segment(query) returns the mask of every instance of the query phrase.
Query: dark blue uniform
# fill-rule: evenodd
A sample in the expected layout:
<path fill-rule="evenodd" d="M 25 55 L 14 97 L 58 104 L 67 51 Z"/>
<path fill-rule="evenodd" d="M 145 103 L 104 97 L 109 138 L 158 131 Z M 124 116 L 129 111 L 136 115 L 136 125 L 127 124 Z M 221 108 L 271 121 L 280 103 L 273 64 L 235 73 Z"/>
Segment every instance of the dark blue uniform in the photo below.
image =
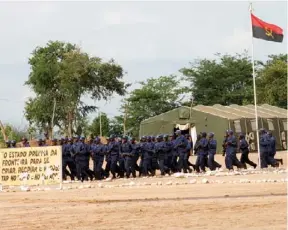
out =
<path fill-rule="evenodd" d="M 133 153 L 133 166 L 136 171 L 139 171 L 139 175 L 141 170 L 141 169 L 138 165 L 137 163 L 139 158 L 141 154 L 140 144 L 139 143 L 135 143 L 135 141 L 133 138 L 131 144 L 132 145 Z"/>
<path fill-rule="evenodd" d="M 115 141 L 116 140 L 111 139 L 109 144 L 108 147 L 109 151 L 108 149 L 111 159 L 111 172 L 114 180 L 115 177 L 116 179 L 116 174 L 118 170 L 118 166 L 117 163 L 119 159 L 120 147 L 120 146 L 119 142 Z"/>
<path fill-rule="evenodd" d="M 268 149 L 270 142 L 269 144 L 269 139 L 267 135 L 264 130 L 260 130 L 259 144 L 260 148 L 260 156 L 261 164 L 261 168 L 267 168 L 268 166 L 267 161 L 268 155 L 269 157 Z"/>
<path fill-rule="evenodd" d="M 188 144 L 186 148 L 186 152 L 187 150 L 185 158 L 187 163 L 188 170 L 191 174 L 192 170 L 189 166 L 192 166 L 195 171 L 195 165 L 190 162 L 189 159 L 191 152 L 192 149 L 193 151 L 193 141 L 191 141 L 189 140 L 190 136 L 188 134 L 187 137 L 186 136 L 188 143 Z"/>
<path fill-rule="evenodd" d="M 265 154 L 266 160 L 267 165 L 271 165 L 273 167 L 277 167 L 279 166 L 278 163 L 274 157 L 276 153 L 276 141 L 274 137 L 269 133 L 267 133 L 266 136 L 268 142 L 267 149 L 267 153 Z"/>
<path fill-rule="evenodd" d="M 196 165 L 197 171 L 199 171 L 199 167 L 204 173 L 205 171 L 205 166 L 207 161 L 208 153 L 208 140 L 206 138 L 206 133 L 202 133 L 202 137 L 201 138 L 198 142 L 196 148 L 197 146 L 197 154 Z"/>
<path fill-rule="evenodd" d="M 237 166 L 239 168 L 243 168 L 243 166 L 239 160 L 238 159 L 236 155 L 237 151 L 237 140 L 235 136 L 234 136 L 232 131 L 229 131 L 229 135 L 226 142 L 226 147 L 225 164 L 227 169 L 232 170 L 233 170 L 233 165 Z"/>
<path fill-rule="evenodd" d="M 178 160 L 179 154 L 175 146 L 176 146 L 176 139 L 172 139 L 174 140 L 171 140 L 171 143 L 173 147 L 172 152 L 172 168 L 173 172 L 177 172 L 179 171 L 178 168 Z"/>
<path fill-rule="evenodd" d="M 111 156 L 109 150 L 109 140 L 107 140 L 107 144 L 104 145 L 105 158 L 106 166 L 105 164 L 104 174 L 106 178 L 108 178 L 110 173 L 111 167 Z"/>
<path fill-rule="evenodd" d="M 221 168 L 221 165 L 217 162 L 215 160 L 215 156 L 217 148 L 217 142 L 214 138 L 213 140 L 214 134 L 209 134 L 208 147 L 208 165 L 211 171 L 215 170 L 217 168 Z"/>
<path fill-rule="evenodd" d="M 86 159 L 85 155 L 86 153 L 86 149 L 84 144 L 78 141 L 77 141 L 73 143 L 71 150 L 73 154 L 75 160 L 77 173 L 77 179 L 82 181 L 84 180 L 84 176 L 83 169 L 85 167 L 86 161 L 85 163 Z"/>
<path fill-rule="evenodd" d="M 141 148 L 143 153 L 143 174 L 144 176 L 148 176 L 148 172 L 150 172 L 154 177 L 155 172 L 152 169 L 152 157 L 154 153 L 154 143 L 150 141 L 152 140 L 148 138 L 148 142 L 143 143 L 143 144 Z"/>
<path fill-rule="evenodd" d="M 126 177 L 129 178 L 131 173 L 134 178 L 136 177 L 135 166 L 133 161 L 134 159 L 134 155 L 135 153 L 131 143 L 128 140 L 127 142 L 127 138 L 124 138 L 124 142 L 121 144 L 120 151 L 120 156 L 121 154 L 124 160 L 125 158 L 125 165 Z"/>
<path fill-rule="evenodd" d="M 96 179 L 98 180 L 102 179 L 104 175 L 102 175 L 102 166 L 104 161 L 105 151 L 105 146 L 101 143 L 100 142 L 97 138 L 96 143 L 94 143 L 91 147 L 92 156 L 93 164 L 93 169 Z"/>
<path fill-rule="evenodd" d="M 166 142 L 162 141 L 160 137 L 157 137 L 157 141 L 159 141 L 155 143 L 155 152 L 159 161 L 159 166 L 161 174 L 161 175 L 165 175 L 166 172 L 167 174 L 169 170 L 168 167 L 165 166 L 165 160 L 168 149 L 168 145 L 167 147 Z"/>
<path fill-rule="evenodd" d="M 72 145 L 71 143 L 67 143 L 67 144 L 62 145 L 62 168 L 63 178 L 65 181 L 68 174 L 72 180 L 74 180 L 77 173 L 76 166 L 71 154 Z M 67 166 L 68 166 L 70 173 L 68 172 L 67 174 Z"/>
<path fill-rule="evenodd" d="M 245 140 L 245 136 L 242 134 L 241 133 L 239 140 L 239 149 L 241 153 L 240 162 L 244 165 L 242 166 L 246 169 L 247 168 L 246 163 L 254 167 L 255 169 L 257 166 L 257 164 L 256 164 L 249 159 L 249 145 L 247 141 Z"/>
<path fill-rule="evenodd" d="M 176 138 L 174 148 L 176 151 L 179 158 L 177 164 L 178 171 L 181 172 L 183 170 L 185 172 L 187 172 L 188 167 L 187 160 L 187 148 L 188 142 L 186 138 L 182 135 L 180 135 Z"/>
<path fill-rule="evenodd" d="M 172 140 L 170 141 L 166 139 L 165 141 L 167 152 L 165 156 L 165 166 L 170 170 L 172 170 L 172 164 L 173 152 L 173 148 L 174 148 Z"/>
<path fill-rule="evenodd" d="M 267 133 L 269 140 L 270 145 L 269 152 L 269 156 L 276 161 L 275 163 L 274 161 L 275 167 L 279 165 L 276 164 L 276 162 L 278 162 L 282 164 L 283 166 L 283 159 L 275 159 L 276 151 L 276 139 L 273 137 L 271 132 L 267 132 Z"/>
<path fill-rule="evenodd" d="M 86 164 L 85 169 L 86 169 L 86 173 L 87 173 L 89 178 L 90 178 L 92 181 L 94 177 L 94 173 L 91 169 L 90 171 L 90 157 L 92 152 L 92 148 L 91 147 L 92 143 L 87 143 L 89 144 L 84 143 L 86 147 L 86 162 L 85 160 Z"/>
<path fill-rule="evenodd" d="M 140 159 L 139 167 L 140 171 L 139 172 L 139 176 L 145 175 L 144 174 L 144 146 L 146 143 L 146 138 L 147 137 L 143 136 L 140 141 L 139 147 Z"/>

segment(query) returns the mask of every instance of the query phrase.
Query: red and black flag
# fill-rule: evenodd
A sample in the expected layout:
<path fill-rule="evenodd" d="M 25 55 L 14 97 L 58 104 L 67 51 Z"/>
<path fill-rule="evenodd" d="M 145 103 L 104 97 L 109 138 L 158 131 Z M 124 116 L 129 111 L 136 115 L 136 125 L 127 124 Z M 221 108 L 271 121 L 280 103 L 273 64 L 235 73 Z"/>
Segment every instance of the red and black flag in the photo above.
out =
<path fill-rule="evenodd" d="M 258 18 L 251 13 L 252 27 L 253 33 L 253 37 L 256 38 L 265 40 L 269 41 L 278 42 L 282 42 L 283 40 L 283 29 L 276 25 L 267 23 Z"/>

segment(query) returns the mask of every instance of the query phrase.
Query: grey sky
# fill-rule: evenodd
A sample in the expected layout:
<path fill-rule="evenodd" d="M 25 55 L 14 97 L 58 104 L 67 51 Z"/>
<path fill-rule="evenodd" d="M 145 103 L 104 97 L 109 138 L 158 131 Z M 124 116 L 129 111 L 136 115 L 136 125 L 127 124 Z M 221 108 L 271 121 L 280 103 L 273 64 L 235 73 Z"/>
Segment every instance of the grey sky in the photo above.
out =
<path fill-rule="evenodd" d="M 250 22 L 248 7 L 248 2 L 209 2 L 204 2 L 26 2 L 19 3 L 13 2 L 0 2 L 0 24 L 1 32 L 0 55 L 0 105 L 1 109 L 0 118 L 4 123 L 11 123 L 18 126 L 22 126 L 27 122 L 23 118 L 24 100 L 33 94 L 23 85 L 29 74 L 28 58 L 34 47 L 45 45 L 48 40 L 60 40 L 80 44 L 85 52 L 107 59 L 114 58 L 128 72 L 124 79 L 130 82 L 134 82 L 152 77 L 177 73 L 180 68 L 187 66 L 189 62 L 198 57 L 212 57 L 215 52 L 228 53 L 241 52 L 245 49 L 251 49 Z M 266 21 L 281 26 L 284 30 L 284 35 L 287 36 L 287 2 L 255 2 L 253 6 L 255 15 Z M 287 53 L 287 37 L 284 37 L 284 42 L 280 44 L 254 39 L 256 59 L 266 59 L 268 54 Z M 109 116 L 117 115 L 119 106 L 120 98 L 116 96 L 109 102 L 96 102 L 103 112 L 107 112 Z"/>

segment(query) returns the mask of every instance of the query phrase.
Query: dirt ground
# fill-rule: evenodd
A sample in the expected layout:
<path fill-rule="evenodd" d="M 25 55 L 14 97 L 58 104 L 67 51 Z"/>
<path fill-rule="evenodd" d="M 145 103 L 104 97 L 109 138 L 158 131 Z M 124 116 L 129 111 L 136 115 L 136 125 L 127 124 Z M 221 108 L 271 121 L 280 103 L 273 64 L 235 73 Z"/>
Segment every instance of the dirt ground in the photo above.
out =
<path fill-rule="evenodd" d="M 287 183 L 283 179 L 287 179 L 287 171 L 280 173 L 268 171 L 264 173 L 228 176 L 205 176 L 189 178 L 164 177 L 128 179 L 121 179 L 109 182 L 86 182 L 85 185 L 94 185 L 94 188 L 88 188 L 64 190 L 51 189 L 50 191 L 12 192 L 0 193 L 0 210 L 1 230 L 67 229 L 84 230 L 107 229 L 197 229 L 205 230 L 210 229 L 221 229 L 278 230 L 287 229 Z M 287 152 L 282 152 L 277 156 L 284 159 L 283 169 L 287 166 Z M 64 186 L 72 186 L 79 188 L 80 183 L 64 184 Z M 203 178 L 207 178 L 211 183 L 202 184 Z M 217 156 L 217 161 L 223 164 L 222 156 Z M 133 182 L 134 186 L 123 186 L 119 185 Z M 256 162 L 257 155 L 252 154 L 250 158 Z M 252 183 L 239 183 L 244 179 L 250 180 Z M 196 179 L 197 183 L 190 184 L 191 179 Z M 217 180 L 224 183 L 213 183 Z M 194 162 L 194 158 L 190 160 Z"/>

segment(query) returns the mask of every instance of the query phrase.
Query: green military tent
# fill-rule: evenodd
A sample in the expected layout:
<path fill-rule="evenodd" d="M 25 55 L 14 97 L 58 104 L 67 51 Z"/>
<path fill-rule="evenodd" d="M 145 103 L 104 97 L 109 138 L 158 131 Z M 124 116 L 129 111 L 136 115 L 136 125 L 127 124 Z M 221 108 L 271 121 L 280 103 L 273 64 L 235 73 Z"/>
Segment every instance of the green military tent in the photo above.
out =
<path fill-rule="evenodd" d="M 238 136 L 241 132 L 246 135 L 246 140 L 249 142 L 251 151 L 256 151 L 257 149 L 256 126 L 254 105 L 239 106 L 239 105 L 222 106 L 217 104 L 218 105 L 208 106 L 198 105 L 192 108 L 183 106 L 167 112 L 147 119 L 142 121 L 140 125 L 140 136 L 149 135 L 170 134 L 179 128 L 182 132 L 191 134 L 194 143 L 196 141 L 197 133 L 205 131 L 206 132 L 214 132 L 218 145 L 217 151 L 221 152 L 222 148 L 221 144 L 223 140 L 223 135 L 227 129 L 232 129 Z M 271 131 L 277 142 L 277 149 L 280 150 L 287 149 L 287 110 L 265 104 L 257 107 L 258 113 L 258 119 L 259 129 L 262 128 Z"/>

